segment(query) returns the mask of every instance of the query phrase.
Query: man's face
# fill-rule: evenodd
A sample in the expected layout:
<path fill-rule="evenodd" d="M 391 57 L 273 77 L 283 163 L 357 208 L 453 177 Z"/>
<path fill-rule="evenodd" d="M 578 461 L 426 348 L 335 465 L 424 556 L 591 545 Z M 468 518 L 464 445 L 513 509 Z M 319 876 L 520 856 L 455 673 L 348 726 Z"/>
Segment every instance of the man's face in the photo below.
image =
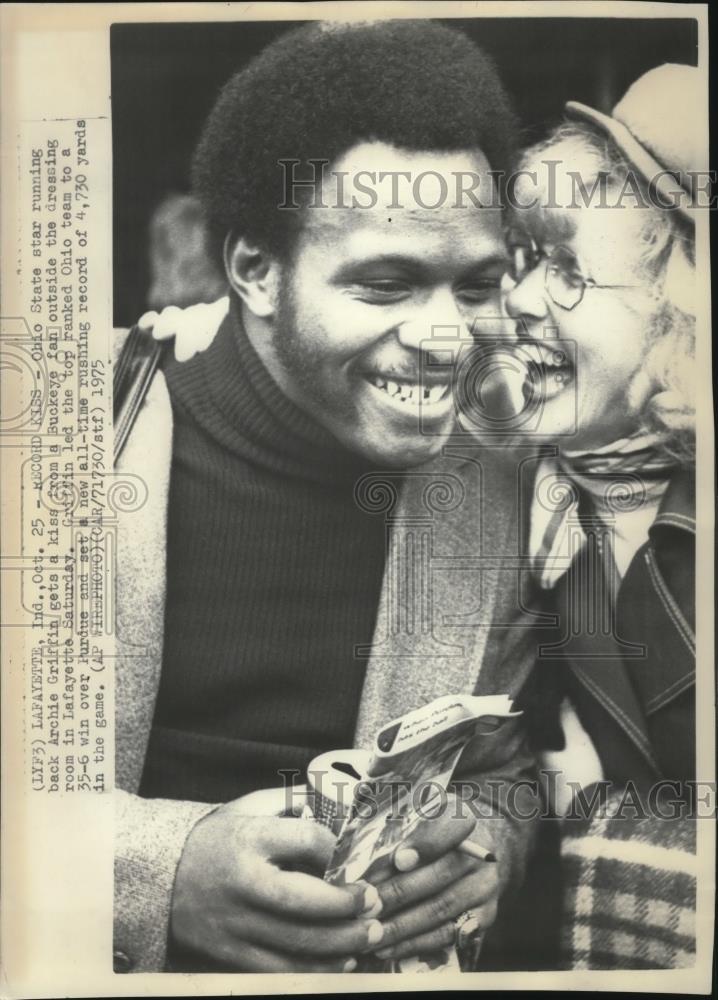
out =
<path fill-rule="evenodd" d="M 519 283 L 505 285 L 507 311 L 516 320 L 514 334 L 515 351 L 528 364 L 542 395 L 537 437 L 552 439 L 564 435 L 566 448 L 593 449 L 636 431 L 649 396 L 655 391 L 644 365 L 652 334 L 652 322 L 657 306 L 651 282 L 639 269 L 645 212 L 631 203 L 620 209 L 596 206 L 523 213 L 522 227 L 544 254 L 553 255 L 547 264 L 544 255 Z M 574 289 L 563 292 L 566 284 L 554 275 L 547 279 L 555 260 L 574 278 Z M 580 297 L 581 275 L 604 287 L 585 287 Z M 572 299 L 581 298 L 570 308 Z"/>
<path fill-rule="evenodd" d="M 418 153 L 399 150 L 383 143 L 364 143 L 353 148 L 331 167 L 334 173 L 345 172 L 343 200 L 333 176 L 322 189 L 326 208 L 307 210 L 291 266 L 283 271 L 272 345 L 277 379 L 284 392 L 350 449 L 377 463 L 405 467 L 422 463 L 438 452 L 455 423 L 450 366 L 427 371 L 433 329 L 440 327 L 442 337 L 467 339 L 474 320 L 498 315 L 499 288 L 506 261 L 499 209 L 475 207 L 468 198 L 456 201 L 457 173 L 470 171 L 481 175 L 478 197 L 491 201 L 489 165 L 481 153 Z M 408 172 L 412 181 L 401 180 L 396 198 L 389 180 L 376 185 L 377 205 L 369 208 L 336 208 L 359 191 L 351 183 L 361 170 Z M 429 174 L 413 194 L 412 180 L 426 171 L 435 171 L 446 183 Z M 443 189 L 449 194 L 438 208 L 421 207 L 439 202 Z"/>

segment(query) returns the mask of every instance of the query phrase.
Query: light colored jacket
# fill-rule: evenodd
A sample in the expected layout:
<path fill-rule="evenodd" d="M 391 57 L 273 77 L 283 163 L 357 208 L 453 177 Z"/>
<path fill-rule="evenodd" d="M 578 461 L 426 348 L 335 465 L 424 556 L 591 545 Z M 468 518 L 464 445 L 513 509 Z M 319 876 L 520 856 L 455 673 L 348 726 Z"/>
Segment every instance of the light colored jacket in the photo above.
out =
<path fill-rule="evenodd" d="M 503 469 L 500 452 L 479 450 L 474 443 L 420 470 L 386 475 L 361 483 L 357 500 L 386 520 L 389 549 L 374 638 L 370 651 L 355 735 L 355 746 L 367 747 L 380 727 L 398 715 L 448 693 L 517 693 L 529 667 L 512 663 L 510 676 L 496 673 L 502 639 L 489 631 L 491 619 L 508 620 L 517 595 L 515 570 L 502 568 L 503 553 L 517 552 L 516 482 L 513 468 Z M 166 554 L 166 521 L 172 445 L 171 405 L 162 372 L 156 375 L 116 471 L 124 485 L 125 510 L 118 513 L 116 592 L 116 769 L 115 962 L 116 970 L 160 971 L 165 967 L 171 897 L 177 865 L 187 836 L 198 820 L 217 806 L 191 802 L 140 798 L 138 794 L 162 664 Z M 471 745 L 462 758 L 462 776 L 512 780 L 530 776 L 534 760 L 524 752 L 521 725 L 512 721 L 495 736 Z M 506 817 L 480 820 L 473 836 L 498 852 L 503 887 L 521 880 L 533 824 Z"/>

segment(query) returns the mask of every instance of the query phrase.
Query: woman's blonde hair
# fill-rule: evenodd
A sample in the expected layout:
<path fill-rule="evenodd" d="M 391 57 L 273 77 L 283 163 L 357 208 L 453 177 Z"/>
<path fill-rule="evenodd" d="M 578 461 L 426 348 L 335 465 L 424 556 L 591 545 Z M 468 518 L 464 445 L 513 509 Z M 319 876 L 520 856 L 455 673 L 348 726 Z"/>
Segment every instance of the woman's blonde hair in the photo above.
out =
<path fill-rule="evenodd" d="M 656 306 L 650 322 L 649 345 L 645 360 L 645 370 L 657 390 L 651 397 L 642 416 L 647 429 L 659 432 L 666 451 L 680 462 L 693 462 L 695 453 L 695 390 L 694 385 L 695 321 L 692 283 L 695 259 L 695 242 L 692 227 L 681 222 L 675 212 L 655 206 L 646 199 L 645 221 L 640 234 L 639 272 L 651 283 Z M 587 162 L 591 165 L 580 177 L 586 187 L 598 179 L 609 190 L 625 190 L 627 181 L 636 183 L 636 172 L 622 153 L 609 138 L 587 124 L 570 122 L 560 125 L 545 139 L 525 150 L 520 159 L 519 170 L 529 171 L 537 162 L 555 160 L 560 147 L 563 163 Z"/>

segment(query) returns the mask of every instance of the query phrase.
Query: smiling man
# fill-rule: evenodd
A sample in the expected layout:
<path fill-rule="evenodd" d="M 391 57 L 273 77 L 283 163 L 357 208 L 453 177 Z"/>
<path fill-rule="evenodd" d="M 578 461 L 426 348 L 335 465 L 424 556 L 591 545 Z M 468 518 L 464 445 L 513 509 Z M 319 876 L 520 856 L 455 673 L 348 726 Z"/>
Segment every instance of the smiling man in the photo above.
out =
<path fill-rule="evenodd" d="M 321 194 L 334 209 L 307 209 L 291 262 L 267 261 L 260 285 L 257 281 L 258 249 L 240 237 L 228 252 L 228 273 L 237 296 L 248 304 L 243 323 L 249 340 L 284 394 L 326 428 L 346 448 L 379 465 L 406 468 L 422 463 L 440 450 L 456 419 L 451 391 L 452 365 L 441 365 L 429 350 L 433 329 L 442 328 L 465 338 L 483 314 L 495 318 L 500 280 L 506 266 L 499 209 L 489 207 L 493 184 L 487 159 L 479 150 L 429 153 L 401 149 L 384 141 L 360 142 L 338 159 Z M 428 183 L 416 197 L 410 190 L 398 208 L 390 187 L 378 186 L 375 205 L 365 208 L 338 205 L 337 176 L 377 175 L 378 164 L 388 174 L 418 177 L 432 172 L 433 196 Z M 441 199 L 443 179 L 471 173 L 485 192 L 486 205 L 481 209 Z"/>
<path fill-rule="evenodd" d="M 123 656 L 118 667 L 118 753 L 117 968 L 350 972 L 360 954 L 414 955 L 455 941 L 455 920 L 469 910 L 479 931 L 492 925 L 500 893 L 520 877 L 527 830 L 489 822 L 484 836 L 498 855 L 498 865 L 481 864 L 455 850 L 475 829 L 475 818 L 456 807 L 425 827 L 403 871 L 381 887 L 331 887 L 320 878 L 335 838 L 315 823 L 277 816 L 284 802 L 281 774 L 299 772 L 321 751 L 351 746 L 417 701 L 428 682 L 449 682 L 432 660 L 417 655 L 404 682 L 402 654 L 385 662 L 379 677 L 393 690 L 377 698 L 374 671 L 354 651 L 372 644 L 387 566 L 386 523 L 356 501 L 356 485 L 367 473 L 415 469 L 439 454 L 456 421 L 447 353 L 426 349 L 438 327 L 462 342 L 478 319 L 495 317 L 505 258 L 491 170 L 503 169 L 511 150 L 514 116 L 490 60 L 462 35 L 427 21 L 309 26 L 282 37 L 228 83 L 212 112 L 196 155 L 193 176 L 223 259 L 231 290 L 229 311 L 208 348 L 186 361 L 168 359 L 152 388 L 119 467 L 141 474 L 150 487 L 146 513 L 157 518 L 145 536 L 136 517 L 122 542 L 117 631 L 148 654 Z M 423 179 L 397 196 L 391 185 L 379 186 L 366 208 L 343 201 L 338 185 L 362 173 Z M 297 208 L 281 208 L 286 158 L 306 168 L 316 159 L 331 165 L 320 190 L 300 185 Z M 513 729 L 471 773 L 494 768 L 505 778 L 526 773 L 520 738 Z M 464 687 L 473 690 L 481 661 L 467 660 Z M 460 205 L 444 191 L 472 193 Z M 166 422 L 172 409 L 171 459 Z"/>

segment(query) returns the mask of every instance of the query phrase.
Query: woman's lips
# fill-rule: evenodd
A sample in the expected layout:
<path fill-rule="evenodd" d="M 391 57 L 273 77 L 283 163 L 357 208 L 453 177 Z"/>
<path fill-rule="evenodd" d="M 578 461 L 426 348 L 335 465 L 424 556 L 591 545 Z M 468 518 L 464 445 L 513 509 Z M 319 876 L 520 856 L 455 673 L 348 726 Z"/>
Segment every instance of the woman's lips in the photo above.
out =
<path fill-rule="evenodd" d="M 525 370 L 524 396 L 532 398 L 539 396 L 545 399 L 552 398 L 564 390 L 574 377 L 574 368 L 565 351 L 555 344 L 523 343 L 516 345 L 515 356 L 523 363 Z"/>

